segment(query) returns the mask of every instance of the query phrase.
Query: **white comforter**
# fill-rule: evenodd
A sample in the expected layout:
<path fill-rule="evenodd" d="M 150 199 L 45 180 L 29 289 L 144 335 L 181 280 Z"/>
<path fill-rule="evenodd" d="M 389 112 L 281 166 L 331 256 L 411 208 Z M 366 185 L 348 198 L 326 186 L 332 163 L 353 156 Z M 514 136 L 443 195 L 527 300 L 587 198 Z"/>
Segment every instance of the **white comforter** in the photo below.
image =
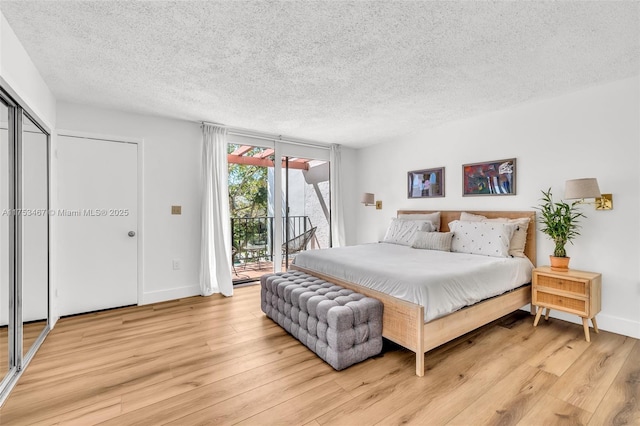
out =
<path fill-rule="evenodd" d="M 305 251 L 297 255 L 293 263 L 298 266 L 364 286 L 425 307 L 425 323 L 487 298 L 495 296 L 530 282 L 533 265 L 527 258 L 498 258 L 476 255 L 429 250 L 422 250 L 394 244 L 378 243 L 336 248 Z"/>

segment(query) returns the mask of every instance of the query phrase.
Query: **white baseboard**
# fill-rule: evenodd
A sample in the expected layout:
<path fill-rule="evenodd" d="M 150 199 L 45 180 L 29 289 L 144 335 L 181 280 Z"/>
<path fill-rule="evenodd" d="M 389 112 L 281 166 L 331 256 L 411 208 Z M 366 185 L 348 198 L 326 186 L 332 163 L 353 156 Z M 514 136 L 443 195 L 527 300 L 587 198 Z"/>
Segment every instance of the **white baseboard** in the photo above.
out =
<path fill-rule="evenodd" d="M 627 319 L 600 313 L 601 314 L 596 315 L 597 323 L 599 329 L 635 338 L 640 340 L 640 322 L 635 322 Z M 555 318 L 582 325 L 582 319 L 575 315 L 573 315 L 562 312 L 552 310 L 550 316 Z"/>
<path fill-rule="evenodd" d="M 596 316 L 599 329 L 605 330 L 631 337 L 638 339 L 640 339 L 640 322 L 604 314 L 599 314 Z"/>
<path fill-rule="evenodd" d="M 640 339 L 640 322 L 627 319 L 606 314 L 600 313 L 596 315 L 597 323 L 599 329 L 627 336 L 638 339 Z M 550 317 L 559 319 L 577 324 L 582 325 L 582 319 L 576 315 L 573 315 L 558 311 L 551 310 Z M 528 306 L 521 309 L 529 311 L 529 304 Z"/>
<path fill-rule="evenodd" d="M 194 285 L 164 290 L 148 292 L 144 292 L 142 295 L 142 300 L 139 301 L 139 305 L 144 305 L 189 297 L 200 295 L 200 289 L 198 285 Z"/>

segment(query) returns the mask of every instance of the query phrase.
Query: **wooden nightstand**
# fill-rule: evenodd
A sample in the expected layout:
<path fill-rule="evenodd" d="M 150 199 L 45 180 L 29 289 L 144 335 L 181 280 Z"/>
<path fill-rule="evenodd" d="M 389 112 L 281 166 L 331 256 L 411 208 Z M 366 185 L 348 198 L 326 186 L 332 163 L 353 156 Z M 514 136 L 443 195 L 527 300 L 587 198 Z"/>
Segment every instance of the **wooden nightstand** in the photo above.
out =
<path fill-rule="evenodd" d="M 552 271 L 549 266 L 534 268 L 532 278 L 532 304 L 538 307 L 534 323 L 536 327 L 538 323 L 544 307 L 546 308 L 545 319 L 548 319 L 550 310 L 553 309 L 578 315 L 582 320 L 586 341 L 590 343 L 589 326 L 588 320 L 591 319 L 594 330 L 598 334 L 596 315 L 601 309 L 601 274 L 575 270 L 569 270 L 565 272 Z"/>

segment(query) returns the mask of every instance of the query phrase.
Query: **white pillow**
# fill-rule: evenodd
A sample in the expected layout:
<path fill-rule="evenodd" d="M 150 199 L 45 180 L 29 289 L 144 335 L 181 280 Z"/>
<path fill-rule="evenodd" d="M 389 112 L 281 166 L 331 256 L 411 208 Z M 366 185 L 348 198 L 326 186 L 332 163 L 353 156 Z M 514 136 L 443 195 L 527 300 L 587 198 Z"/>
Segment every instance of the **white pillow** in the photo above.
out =
<path fill-rule="evenodd" d="M 495 222 L 461 221 L 457 220 L 449 223 L 449 228 L 454 234 L 451 247 L 452 252 L 475 254 L 496 257 L 509 257 L 509 245 L 517 224 Z"/>
<path fill-rule="evenodd" d="M 488 218 L 482 215 L 478 215 L 466 212 L 462 212 L 461 211 L 459 220 L 462 221 L 483 221 L 487 219 Z"/>
<path fill-rule="evenodd" d="M 411 246 L 411 248 L 432 250 L 451 251 L 451 246 L 453 234 L 452 232 L 429 232 L 417 231 Z"/>
<path fill-rule="evenodd" d="M 415 236 L 416 232 L 421 231 L 430 232 L 434 230 L 434 226 L 430 221 L 422 220 L 412 220 L 397 218 L 393 218 L 384 237 L 383 242 L 396 244 L 410 246 Z"/>
<path fill-rule="evenodd" d="M 409 213 L 398 214 L 398 218 L 416 220 L 426 220 L 431 222 L 435 227 L 434 231 L 440 231 L 440 212 L 433 212 L 435 213 L 423 214 L 407 214 Z"/>
<path fill-rule="evenodd" d="M 525 257 L 524 251 L 527 237 L 527 231 L 530 221 L 528 217 L 512 219 L 504 218 L 499 218 L 489 219 L 482 215 L 478 215 L 465 212 L 461 212 L 460 217 L 460 221 L 476 221 L 493 222 L 514 223 L 518 225 L 511 239 L 510 244 L 509 255 L 516 257 Z"/>

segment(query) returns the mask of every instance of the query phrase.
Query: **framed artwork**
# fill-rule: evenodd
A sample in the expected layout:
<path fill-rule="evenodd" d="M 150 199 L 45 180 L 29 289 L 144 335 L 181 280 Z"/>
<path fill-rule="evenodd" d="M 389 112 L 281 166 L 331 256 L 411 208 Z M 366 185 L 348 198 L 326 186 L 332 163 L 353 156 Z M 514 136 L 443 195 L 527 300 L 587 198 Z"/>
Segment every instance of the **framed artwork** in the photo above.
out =
<path fill-rule="evenodd" d="M 422 198 L 445 197 L 444 167 L 439 168 L 427 169 L 408 172 L 408 198 Z"/>
<path fill-rule="evenodd" d="M 463 196 L 496 195 L 516 195 L 516 158 L 477 163 L 463 165 Z"/>

